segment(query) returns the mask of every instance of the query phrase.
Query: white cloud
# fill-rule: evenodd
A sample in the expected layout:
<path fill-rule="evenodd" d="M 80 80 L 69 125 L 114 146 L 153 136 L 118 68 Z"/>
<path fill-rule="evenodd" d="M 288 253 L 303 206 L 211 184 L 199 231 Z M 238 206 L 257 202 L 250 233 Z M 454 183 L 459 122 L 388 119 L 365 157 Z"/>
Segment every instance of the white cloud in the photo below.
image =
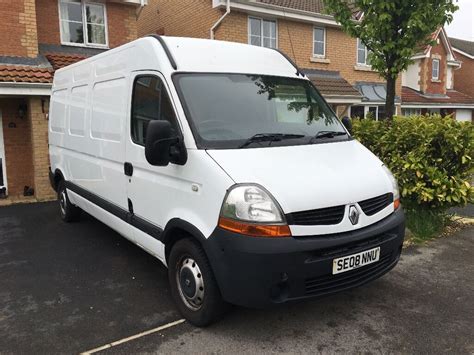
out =
<path fill-rule="evenodd" d="M 474 0 L 460 0 L 456 3 L 459 7 L 459 10 L 454 13 L 454 20 L 450 25 L 446 27 L 448 34 L 451 37 L 459 38 L 467 40 L 474 41 Z"/>

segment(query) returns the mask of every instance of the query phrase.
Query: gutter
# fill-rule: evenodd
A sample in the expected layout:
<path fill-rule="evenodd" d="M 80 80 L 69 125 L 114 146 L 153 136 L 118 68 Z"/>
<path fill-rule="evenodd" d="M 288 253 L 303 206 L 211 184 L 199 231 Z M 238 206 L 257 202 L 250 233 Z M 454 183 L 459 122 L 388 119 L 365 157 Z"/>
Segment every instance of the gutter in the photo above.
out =
<path fill-rule="evenodd" d="M 0 96 L 50 96 L 53 83 L 34 83 L 12 82 L 0 82 Z"/>
<path fill-rule="evenodd" d="M 226 11 L 211 28 L 210 31 L 210 39 L 213 40 L 215 39 L 215 32 L 216 28 L 220 25 L 227 15 L 231 13 L 230 2 L 232 0 L 227 0 L 226 9 Z"/>

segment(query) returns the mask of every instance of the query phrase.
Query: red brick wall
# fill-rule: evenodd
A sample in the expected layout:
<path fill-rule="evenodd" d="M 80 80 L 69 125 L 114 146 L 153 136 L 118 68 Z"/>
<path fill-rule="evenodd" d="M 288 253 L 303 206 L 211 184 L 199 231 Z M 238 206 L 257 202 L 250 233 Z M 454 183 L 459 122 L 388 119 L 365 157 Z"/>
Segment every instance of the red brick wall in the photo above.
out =
<path fill-rule="evenodd" d="M 201 38 L 209 38 L 209 31 L 212 26 L 222 14 L 223 11 L 212 8 L 212 0 L 149 0 L 147 5 L 141 13 L 138 23 L 138 32 L 139 36 L 155 33 L 177 36 Z"/>
<path fill-rule="evenodd" d="M 36 57 L 38 50 L 36 32 L 36 20 L 34 0 L 2 0 L 0 3 L 1 8 L 0 33 L 0 55 L 9 56 L 15 56 Z"/>
<path fill-rule="evenodd" d="M 455 52 L 457 59 L 462 62 L 462 66 L 459 70 L 454 70 L 454 89 L 461 92 L 466 94 L 474 98 L 474 59 L 471 59 L 457 52 Z"/>
<path fill-rule="evenodd" d="M 112 48 L 128 42 L 137 38 L 137 29 L 136 22 L 135 7 L 118 3 L 107 3 L 107 18 L 108 28 L 109 46 Z M 39 43 L 50 44 L 60 44 L 60 28 L 59 19 L 58 0 L 36 0 L 38 32 L 38 39 Z"/>
<path fill-rule="evenodd" d="M 24 186 L 33 186 L 32 152 L 31 139 L 31 125 L 30 121 L 26 116 L 23 120 L 18 117 L 18 108 L 21 102 L 25 102 L 18 99 L 0 99 L 0 109 L 2 113 L 3 132 L 5 149 L 8 189 L 9 195 L 14 196 L 23 195 Z M 13 124 L 17 127 L 9 127 L 10 124 Z"/>
<path fill-rule="evenodd" d="M 422 91 L 426 93 L 435 94 L 446 94 L 447 63 L 447 52 L 440 39 L 440 43 L 434 46 L 431 51 L 431 57 L 429 58 L 423 59 L 421 66 L 422 76 L 421 74 L 422 87 Z M 432 67 L 433 59 L 440 59 L 439 81 L 432 80 Z"/>

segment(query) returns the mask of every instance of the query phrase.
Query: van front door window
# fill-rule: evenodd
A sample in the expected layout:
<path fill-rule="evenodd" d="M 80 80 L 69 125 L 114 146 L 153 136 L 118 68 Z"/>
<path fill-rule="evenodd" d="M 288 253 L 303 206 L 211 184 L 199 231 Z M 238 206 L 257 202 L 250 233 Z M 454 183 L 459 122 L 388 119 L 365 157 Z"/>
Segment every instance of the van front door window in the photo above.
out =
<path fill-rule="evenodd" d="M 136 78 L 133 89 L 132 111 L 131 120 L 131 134 L 133 142 L 140 145 L 145 145 L 145 138 L 148 125 L 151 120 L 166 120 L 170 122 L 174 128 L 178 131 L 177 121 L 167 92 L 161 79 L 152 75 L 144 75 Z"/>

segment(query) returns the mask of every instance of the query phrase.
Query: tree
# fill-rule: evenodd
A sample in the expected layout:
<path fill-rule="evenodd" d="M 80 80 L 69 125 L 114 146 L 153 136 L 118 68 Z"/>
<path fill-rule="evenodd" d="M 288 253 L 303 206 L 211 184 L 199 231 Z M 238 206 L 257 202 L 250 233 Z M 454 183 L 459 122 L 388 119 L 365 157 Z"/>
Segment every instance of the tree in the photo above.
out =
<path fill-rule="evenodd" d="M 396 81 L 402 71 L 406 70 L 412 62 L 411 58 L 421 49 L 433 43 L 432 34 L 446 24 L 452 21 L 454 12 L 458 9 L 453 0 L 324 0 L 326 9 L 341 25 L 344 31 L 353 37 L 359 38 L 369 51 L 368 59 L 373 69 L 379 73 L 387 82 L 386 113 L 387 118 L 391 120 L 395 112 L 395 97 Z M 355 19 L 355 14 L 361 14 L 359 19 Z"/>

